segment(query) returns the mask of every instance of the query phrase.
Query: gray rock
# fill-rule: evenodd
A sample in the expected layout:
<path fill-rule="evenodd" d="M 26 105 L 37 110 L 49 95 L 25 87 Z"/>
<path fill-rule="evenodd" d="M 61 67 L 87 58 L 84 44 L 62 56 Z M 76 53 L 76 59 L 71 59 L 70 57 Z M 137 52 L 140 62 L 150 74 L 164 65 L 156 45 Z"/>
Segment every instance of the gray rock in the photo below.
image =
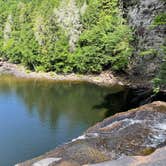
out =
<path fill-rule="evenodd" d="M 155 27 L 157 28 L 152 28 L 151 26 L 154 19 L 158 14 L 163 12 L 166 11 L 166 2 L 161 0 L 131 0 L 125 1 L 127 0 L 121 0 L 121 5 L 123 12 L 124 10 L 124 15 L 127 19 L 132 28 L 135 30 L 136 39 L 133 44 L 135 48 L 134 54 L 132 58 L 131 56 L 130 63 L 128 73 L 137 77 L 148 78 L 153 78 L 154 76 L 158 71 L 162 61 L 163 57 L 165 56 L 160 47 L 164 44 L 166 36 L 166 25 Z M 143 56 L 140 56 L 141 52 L 144 51 L 151 50 L 149 49 L 153 49 L 157 51 L 152 54 L 147 55 Z M 149 57 L 148 61 L 147 57 Z"/>
<path fill-rule="evenodd" d="M 117 160 L 104 162 L 103 163 L 93 164 L 85 165 L 88 166 L 165 166 L 166 164 L 166 147 L 164 147 L 162 148 L 157 150 L 152 154 L 148 156 L 125 156 Z"/>

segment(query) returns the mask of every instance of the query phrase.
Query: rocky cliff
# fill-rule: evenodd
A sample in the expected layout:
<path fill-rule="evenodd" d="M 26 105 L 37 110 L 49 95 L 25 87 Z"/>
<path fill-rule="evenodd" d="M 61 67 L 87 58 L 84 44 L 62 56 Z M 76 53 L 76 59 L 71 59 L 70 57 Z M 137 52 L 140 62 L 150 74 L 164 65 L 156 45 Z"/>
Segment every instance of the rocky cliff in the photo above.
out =
<path fill-rule="evenodd" d="M 161 64 L 163 60 L 166 55 L 164 53 L 162 49 L 162 47 L 165 43 L 166 35 L 166 25 L 154 26 L 153 27 L 153 23 L 156 17 L 160 14 L 165 12 L 166 10 L 166 1 L 162 0 L 131 0 L 125 1 L 127 0 L 121 0 L 121 7 L 123 11 L 123 16 L 127 19 L 129 24 L 132 28 L 134 32 L 135 38 L 133 45 L 135 49 L 129 65 L 129 73 L 137 77 L 148 78 L 153 78 L 159 70 Z"/>

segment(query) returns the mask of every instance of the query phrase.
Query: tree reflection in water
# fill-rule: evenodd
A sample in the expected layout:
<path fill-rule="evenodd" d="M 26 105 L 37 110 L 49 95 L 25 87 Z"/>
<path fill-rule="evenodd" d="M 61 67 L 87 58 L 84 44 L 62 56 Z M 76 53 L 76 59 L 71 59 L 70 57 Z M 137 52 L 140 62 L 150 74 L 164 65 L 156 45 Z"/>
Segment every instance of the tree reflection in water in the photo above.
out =
<path fill-rule="evenodd" d="M 108 117 L 115 114 L 119 112 L 123 112 L 133 108 L 135 108 L 144 104 L 150 103 L 154 101 L 166 101 L 166 94 L 163 92 L 159 92 L 158 94 L 154 94 L 152 89 L 144 88 L 128 88 L 126 87 L 121 91 L 114 94 L 115 93 L 110 93 L 105 95 L 102 102 L 101 103 L 94 106 L 95 109 L 103 109 L 103 108 L 107 109 L 105 116 Z"/>
<path fill-rule="evenodd" d="M 114 87 L 113 89 L 101 87 L 85 83 L 76 83 L 62 82 L 56 83 L 52 81 L 40 80 L 25 79 L 17 78 L 9 76 L 1 76 L 0 81 L 0 93 L 15 93 L 25 104 L 30 115 L 37 113 L 42 123 L 49 123 L 52 128 L 56 127 L 57 122 L 60 117 L 64 116 L 70 119 L 71 124 L 69 124 L 72 129 L 72 122 L 77 122 L 86 124 L 91 125 L 98 121 L 99 121 L 105 118 L 105 112 L 107 112 L 107 108 L 99 108 L 93 106 L 98 104 L 96 103 L 101 103 L 105 95 L 112 92 L 114 96 L 110 98 L 118 107 L 116 108 L 117 112 L 119 107 L 115 100 L 119 103 L 119 98 L 116 98 L 116 94 L 114 93 L 120 90 L 119 87 Z"/>

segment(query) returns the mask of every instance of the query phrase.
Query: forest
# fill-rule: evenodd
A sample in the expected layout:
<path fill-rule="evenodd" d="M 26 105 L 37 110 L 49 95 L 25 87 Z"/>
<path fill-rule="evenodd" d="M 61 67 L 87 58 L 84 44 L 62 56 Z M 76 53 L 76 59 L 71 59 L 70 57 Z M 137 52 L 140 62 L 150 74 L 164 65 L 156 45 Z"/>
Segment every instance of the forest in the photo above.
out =
<path fill-rule="evenodd" d="M 71 72 L 86 73 L 98 73 L 105 69 L 121 70 L 125 68 L 132 53 L 132 47 L 129 43 L 133 40 L 131 30 L 122 17 L 120 9 L 118 7 L 118 1 L 116 0 L 111 1 L 107 0 L 88 0 L 90 1 L 79 0 L 71 2 L 69 0 L 66 7 L 69 11 L 73 10 L 69 19 L 68 14 L 64 15 L 62 13 L 65 9 L 65 7 L 61 1 L 57 0 L 33 0 L 35 1 L 26 0 L 22 1 L 18 0 L 8 0 L 3 2 L 0 8 L 0 33 L 0 53 L 2 57 L 14 63 L 22 63 L 31 70 L 40 71 L 55 71 L 58 73 L 67 73 Z"/>
<path fill-rule="evenodd" d="M 136 46 L 133 44 L 136 39 L 134 28 L 129 26 L 127 20 L 123 16 L 123 12 L 120 8 L 119 0 L 61 0 L 63 1 L 55 0 L 1 0 L 0 13 L 0 57 L 4 60 L 17 64 L 21 63 L 28 69 L 38 72 L 38 71 L 62 73 L 99 73 L 105 70 L 109 70 L 121 72 L 126 70 L 134 54 Z M 158 89 L 161 85 L 166 84 L 166 65 L 164 57 L 163 62 L 160 67 L 160 70 L 155 74 L 155 78 L 153 80 L 155 89 Z M 166 14 L 164 13 L 159 14 L 152 23 L 152 27 L 156 26 L 165 25 L 166 21 Z M 152 48 L 141 52 L 139 56 L 143 57 L 152 54 L 157 54 L 155 49 Z M 166 52 L 165 45 L 163 44 L 162 49 L 164 53 Z"/>

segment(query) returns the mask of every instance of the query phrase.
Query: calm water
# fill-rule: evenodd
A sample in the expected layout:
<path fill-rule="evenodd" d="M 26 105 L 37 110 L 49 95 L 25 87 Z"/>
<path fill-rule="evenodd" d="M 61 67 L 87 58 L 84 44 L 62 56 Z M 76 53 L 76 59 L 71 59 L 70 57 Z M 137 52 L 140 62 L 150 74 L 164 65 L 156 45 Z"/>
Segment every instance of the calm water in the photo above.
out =
<path fill-rule="evenodd" d="M 108 112 L 107 108 L 101 106 L 106 95 L 116 93 L 120 88 L 105 88 L 94 85 L 82 83 L 56 83 L 52 81 L 49 81 L 17 79 L 11 76 L 0 76 L 0 166 L 11 166 L 19 162 L 32 158 L 52 149 L 82 134 L 86 129 L 107 116 Z M 119 96 L 114 98 L 113 94 L 112 99 L 117 102 L 119 100 Z"/>

